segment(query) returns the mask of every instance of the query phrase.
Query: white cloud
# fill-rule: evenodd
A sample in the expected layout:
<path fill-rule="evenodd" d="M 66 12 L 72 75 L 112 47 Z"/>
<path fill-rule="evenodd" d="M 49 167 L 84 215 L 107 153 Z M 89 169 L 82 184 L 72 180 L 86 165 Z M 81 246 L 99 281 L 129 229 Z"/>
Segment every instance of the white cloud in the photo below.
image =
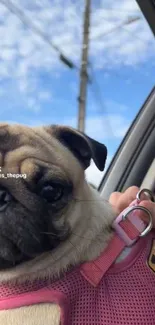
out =
<path fill-rule="evenodd" d="M 86 170 L 86 173 L 85 171 L 87 181 L 91 183 L 93 185 L 97 187 L 98 187 L 101 180 L 105 172 L 103 172 L 99 171 L 93 162 L 92 162 L 90 167 Z"/>
<path fill-rule="evenodd" d="M 125 134 L 130 124 L 130 121 L 126 119 L 127 118 L 123 116 L 118 114 L 108 114 L 104 116 L 104 115 L 93 117 L 88 117 L 88 118 L 86 122 L 86 130 L 87 134 L 94 138 L 98 139 L 101 138 L 101 134 L 103 139 L 106 138 L 110 139 L 111 138 L 122 138 Z"/>
<path fill-rule="evenodd" d="M 130 109 L 129 108 L 129 107 L 119 102 L 116 102 L 110 99 L 108 100 L 106 100 L 105 104 L 106 108 L 106 112 L 107 111 L 111 110 L 109 111 L 121 112 L 119 113 L 125 112 Z"/>
<path fill-rule="evenodd" d="M 120 114 L 105 114 L 107 115 L 101 114 L 103 115 L 91 116 L 86 119 L 86 129 L 85 133 L 89 136 L 99 141 L 99 140 L 104 139 L 123 138 L 123 137 L 127 131 L 130 125 L 131 121 L 129 120 L 124 116 Z M 71 126 L 76 128 L 77 126 L 77 120 L 74 118 L 70 118 L 72 119 L 67 119 L 61 120 L 61 124 Z"/>
<path fill-rule="evenodd" d="M 149 28 L 143 18 L 140 21 L 126 27 L 117 29 L 112 33 L 105 35 L 104 34 L 125 21 L 132 10 L 132 17 L 136 13 L 142 16 L 137 5 L 135 0 L 123 0 L 119 3 L 111 0 L 107 2 L 101 0 L 97 5 L 93 2 L 92 7 L 90 36 L 91 40 L 90 45 L 90 57 L 94 64 L 96 69 L 100 69 L 106 66 L 110 69 L 124 65 L 135 66 L 142 62 L 144 62 L 153 56 L 155 51 L 154 39 Z M 35 106 L 30 104 L 33 96 L 37 107 L 41 98 L 35 94 L 40 92 L 39 76 L 40 72 L 52 72 L 57 75 L 66 69 L 59 60 L 58 55 L 52 48 L 21 23 L 20 20 L 11 13 L 0 3 L 0 15 L 1 19 L 0 30 L 0 37 L 1 41 L 0 50 L 0 80 L 7 79 L 12 80 L 16 83 L 16 87 L 28 101 L 28 106 Z M 82 24 L 84 4 L 83 0 L 76 1 L 70 0 L 41 0 L 32 1 L 28 0 L 12 0 L 12 2 L 22 8 L 32 22 L 39 28 L 69 57 L 79 65 L 81 54 L 82 28 Z M 109 10 L 105 8 L 112 8 Z"/>
<path fill-rule="evenodd" d="M 47 101 L 51 100 L 52 96 L 50 95 L 52 94 L 47 91 L 40 91 L 40 93 L 38 95 L 39 100 L 43 101 Z"/>
<path fill-rule="evenodd" d="M 106 139 L 110 140 L 115 138 L 118 139 L 122 139 L 124 136 L 129 127 L 131 122 L 126 118 L 118 114 L 109 114 L 105 116 L 103 115 L 91 116 L 87 118 L 86 123 L 86 129 L 85 133 L 89 136 L 97 140 L 102 142 Z M 76 118 L 65 119 L 63 120 L 62 118 L 58 117 L 58 118 L 52 121 L 52 123 L 53 123 L 70 126 L 76 128 L 77 128 L 77 122 Z M 35 126 L 49 123 L 49 121 L 48 117 L 43 120 L 45 121 L 35 119 L 35 121 L 30 119 L 25 120 L 25 124 L 32 126 L 34 125 Z M 35 104 L 35 100 L 33 103 L 33 97 L 31 103 L 31 99 L 29 103 L 29 108 L 30 108 Z"/>
<path fill-rule="evenodd" d="M 98 169 L 93 161 L 92 161 L 90 166 L 86 171 L 85 173 L 87 181 L 96 186 L 97 187 L 98 187 L 108 167 L 110 162 L 111 162 L 112 157 L 110 156 L 108 156 L 106 163 L 105 170 L 102 172 L 99 170 Z"/>
<path fill-rule="evenodd" d="M 34 112 L 39 112 L 40 110 L 40 105 L 39 105 L 37 100 L 33 97 L 31 97 L 29 96 L 27 100 L 27 107 L 31 110 L 36 111 Z"/>
<path fill-rule="evenodd" d="M 4 97 L 2 96 L 5 95 L 6 92 L 5 89 L 0 89 L 0 97 Z"/>

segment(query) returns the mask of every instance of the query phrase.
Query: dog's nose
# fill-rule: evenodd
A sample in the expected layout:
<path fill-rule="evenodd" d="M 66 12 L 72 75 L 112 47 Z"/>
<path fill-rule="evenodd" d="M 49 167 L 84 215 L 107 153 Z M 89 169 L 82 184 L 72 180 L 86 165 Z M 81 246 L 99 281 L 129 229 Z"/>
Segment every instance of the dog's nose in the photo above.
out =
<path fill-rule="evenodd" d="M 11 194 L 6 190 L 4 189 L 0 189 L 0 211 L 3 211 L 11 200 L 12 198 Z"/>

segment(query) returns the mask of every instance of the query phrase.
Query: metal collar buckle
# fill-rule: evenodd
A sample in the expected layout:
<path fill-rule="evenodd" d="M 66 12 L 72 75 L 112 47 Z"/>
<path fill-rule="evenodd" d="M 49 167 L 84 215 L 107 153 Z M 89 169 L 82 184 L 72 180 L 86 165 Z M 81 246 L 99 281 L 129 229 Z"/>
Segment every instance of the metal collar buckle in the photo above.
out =
<path fill-rule="evenodd" d="M 139 237 L 143 237 L 147 235 L 151 230 L 153 226 L 153 221 L 152 216 L 150 212 L 147 208 L 140 206 L 136 206 L 132 207 L 129 207 L 122 216 L 122 220 L 125 220 L 129 214 L 135 210 L 140 210 L 146 212 L 149 217 L 149 222 L 147 227 L 143 230 L 139 236 Z"/>
<path fill-rule="evenodd" d="M 151 230 L 153 226 L 153 220 L 152 215 L 148 209 L 138 205 L 141 201 L 141 194 L 144 193 L 148 193 L 151 200 L 151 201 L 155 201 L 153 195 L 151 191 L 147 189 L 142 189 L 137 193 L 136 200 L 133 201 L 133 206 L 132 204 L 121 213 L 119 215 L 115 220 L 113 224 L 113 226 L 116 232 L 119 236 L 119 237 L 123 239 L 127 246 L 131 246 L 137 241 L 139 237 L 143 237 L 147 235 Z M 120 224 L 120 222 L 126 220 L 129 214 L 134 212 L 136 210 L 140 210 L 144 212 L 148 215 L 149 219 L 148 224 L 145 229 L 145 225 L 144 223 L 140 218 L 135 215 L 132 219 L 132 222 L 130 219 L 131 224 L 133 224 L 137 229 L 138 236 L 134 239 L 131 239 L 123 229 Z"/>
<path fill-rule="evenodd" d="M 142 193 L 146 193 L 149 194 L 150 200 L 153 202 L 155 202 L 154 197 L 152 193 L 149 189 L 144 189 L 146 188 L 142 189 L 137 193 L 136 198 L 138 202 L 138 204 L 141 200 L 140 196 L 141 196 Z"/>

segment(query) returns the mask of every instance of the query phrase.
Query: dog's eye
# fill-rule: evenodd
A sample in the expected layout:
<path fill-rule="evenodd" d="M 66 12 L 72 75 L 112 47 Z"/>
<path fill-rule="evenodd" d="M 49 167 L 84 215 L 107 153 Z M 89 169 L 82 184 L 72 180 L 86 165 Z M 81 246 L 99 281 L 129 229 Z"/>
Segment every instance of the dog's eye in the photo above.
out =
<path fill-rule="evenodd" d="M 61 199 L 63 195 L 64 191 L 62 186 L 58 185 L 47 185 L 43 187 L 40 193 L 40 194 L 43 198 L 49 202 L 55 202 Z"/>
<path fill-rule="evenodd" d="M 12 199 L 11 195 L 5 190 L 1 189 L 0 190 L 0 212 L 4 210 L 6 208 L 8 204 Z"/>

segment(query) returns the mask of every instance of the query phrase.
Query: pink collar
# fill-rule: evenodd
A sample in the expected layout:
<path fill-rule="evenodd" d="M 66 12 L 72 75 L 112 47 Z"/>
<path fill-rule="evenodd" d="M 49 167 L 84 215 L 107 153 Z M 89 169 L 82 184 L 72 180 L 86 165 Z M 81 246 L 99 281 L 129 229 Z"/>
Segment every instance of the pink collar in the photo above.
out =
<path fill-rule="evenodd" d="M 94 261 L 84 263 L 80 268 L 81 273 L 93 286 L 97 286 L 101 280 L 104 275 L 111 266 L 115 261 L 116 259 L 124 249 L 125 247 L 129 247 L 135 244 L 140 238 L 145 236 L 151 231 L 152 227 L 152 216 L 149 210 L 139 205 L 141 201 L 137 194 L 137 198 L 121 213 L 119 215 L 115 220 L 113 224 L 114 234 L 112 238 L 107 247 L 101 255 Z M 147 226 L 140 218 L 138 214 L 138 210 L 142 210 L 147 214 L 149 218 L 149 222 Z"/>
<path fill-rule="evenodd" d="M 125 247 L 129 247 L 133 245 L 137 242 L 139 238 L 144 236 L 150 232 L 152 228 L 152 217 L 150 211 L 140 206 L 139 207 L 140 201 L 138 198 L 132 202 L 127 209 L 124 210 L 115 220 L 113 224 L 114 234 L 106 249 L 103 252 L 96 260 L 89 262 L 84 263 L 78 268 L 80 272 L 93 286 L 97 286 L 105 274 L 118 257 Z M 138 214 L 137 210 L 142 210 L 146 212 L 149 217 L 149 222 L 147 227 L 141 219 Z M 1 284 L 0 289 L 2 292 L 7 288 L 11 294 L 13 290 L 12 286 Z M 46 285 L 46 281 L 42 281 L 39 284 L 41 288 Z M 38 284 L 38 280 L 34 284 L 39 290 Z M 20 292 L 21 287 L 18 291 Z"/>

